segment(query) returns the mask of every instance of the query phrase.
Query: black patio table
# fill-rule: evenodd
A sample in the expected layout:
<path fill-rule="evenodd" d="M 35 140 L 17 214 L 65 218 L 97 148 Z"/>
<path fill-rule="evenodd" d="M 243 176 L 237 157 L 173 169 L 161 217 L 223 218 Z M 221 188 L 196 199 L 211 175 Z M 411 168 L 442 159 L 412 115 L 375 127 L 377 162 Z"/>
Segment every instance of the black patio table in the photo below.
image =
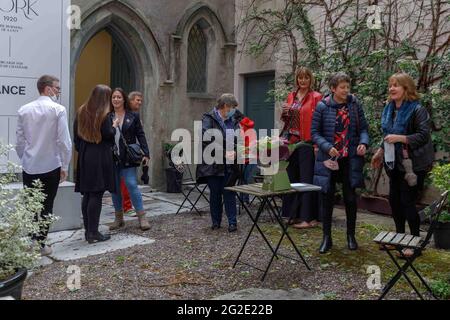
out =
<path fill-rule="evenodd" d="M 321 190 L 320 187 L 308 184 L 292 184 L 291 189 L 280 191 L 266 191 L 262 189 L 263 183 L 257 183 L 255 184 L 234 186 L 225 188 L 225 189 L 236 193 L 240 203 L 244 210 L 249 216 L 253 223 L 253 224 L 234 264 L 232 268 L 236 268 L 237 264 L 240 263 L 258 270 L 264 273 L 261 280 L 264 281 L 271 266 L 275 258 L 279 259 L 279 256 L 287 258 L 298 262 L 302 262 L 311 271 L 310 267 L 289 234 L 288 229 L 289 226 L 283 221 L 281 209 L 276 202 L 277 197 L 282 197 L 288 194 L 308 192 L 317 192 Z M 260 268 L 241 261 L 239 261 L 252 234 L 255 229 L 257 230 L 272 253 L 270 261 L 265 270 L 260 269 Z M 282 234 L 275 248 L 272 245 L 263 231 L 258 224 L 260 217 L 266 206 L 274 216 L 277 223 L 282 228 Z M 262 200 L 255 217 L 251 212 L 246 204 L 243 200 L 240 194 L 247 194 L 255 196 Z M 296 258 L 287 256 L 279 253 L 280 245 L 286 236 L 298 256 L 300 257 L 301 261 Z"/>

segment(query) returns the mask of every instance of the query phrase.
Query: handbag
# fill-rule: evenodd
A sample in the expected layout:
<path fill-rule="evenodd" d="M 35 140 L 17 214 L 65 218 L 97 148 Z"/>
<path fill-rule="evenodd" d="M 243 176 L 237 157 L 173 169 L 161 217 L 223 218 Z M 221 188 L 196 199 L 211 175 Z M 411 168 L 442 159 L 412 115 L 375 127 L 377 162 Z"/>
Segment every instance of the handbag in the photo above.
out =
<path fill-rule="evenodd" d="M 127 154 L 127 158 L 126 165 L 137 165 L 139 166 L 142 162 L 144 157 L 144 153 L 140 145 L 136 143 L 130 144 L 127 143 L 126 140 L 123 135 L 122 131 L 119 126 L 118 128 L 119 128 L 120 135 L 123 142 L 125 146 Z"/>

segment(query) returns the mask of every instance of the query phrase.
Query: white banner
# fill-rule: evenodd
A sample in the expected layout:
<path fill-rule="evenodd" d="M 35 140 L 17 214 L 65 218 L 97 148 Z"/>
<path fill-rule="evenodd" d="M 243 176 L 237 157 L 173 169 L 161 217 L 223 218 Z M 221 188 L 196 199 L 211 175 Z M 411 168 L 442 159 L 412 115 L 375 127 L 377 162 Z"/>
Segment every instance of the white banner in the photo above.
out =
<path fill-rule="evenodd" d="M 68 16 L 66 12 L 70 4 L 70 0 L 0 0 L 0 140 L 4 143 L 15 145 L 15 135 L 17 119 L 17 112 L 20 107 L 36 99 L 39 95 L 37 90 L 36 83 L 39 77 L 45 74 L 54 75 L 60 79 L 62 92 L 60 103 L 68 108 L 70 99 L 69 95 L 70 49 L 70 31 L 67 25 Z M 8 160 L 18 163 L 16 152 L 11 152 Z M 6 159 L 0 159 L 0 165 L 5 163 Z"/>

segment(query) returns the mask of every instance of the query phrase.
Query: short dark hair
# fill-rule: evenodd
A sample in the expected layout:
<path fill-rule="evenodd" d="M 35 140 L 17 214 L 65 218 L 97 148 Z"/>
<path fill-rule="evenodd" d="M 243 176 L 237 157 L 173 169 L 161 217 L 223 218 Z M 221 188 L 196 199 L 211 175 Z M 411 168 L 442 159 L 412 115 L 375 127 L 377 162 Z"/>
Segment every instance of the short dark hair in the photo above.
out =
<path fill-rule="evenodd" d="M 346 73 L 342 72 L 337 72 L 330 77 L 328 83 L 330 89 L 338 87 L 338 85 L 342 82 L 344 82 L 351 83 L 351 79 Z"/>
<path fill-rule="evenodd" d="M 47 86 L 52 87 L 54 82 L 58 82 L 61 81 L 57 78 L 53 76 L 49 75 L 44 75 L 40 77 L 37 82 L 37 88 L 40 94 L 44 93 L 45 89 Z"/>
<path fill-rule="evenodd" d="M 225 94 L 224 94 L 219 98 L 217 102 L 218 104 L 217 108 L 220 109 L 224 108 L 224 107 L 226 104 L 231 106 L 234 107 L 238 106 L 238 103 L 236 98 L 233 94 L 227 93 Z"/>
<path fill-rule="evenodd" d="M 129 101 L 131 101 L 135 99 L 137 97 L 143 98 L 143 94 L 141 92 L 137 91 L 134 91 L 130 93 L 128 97 Z"/>

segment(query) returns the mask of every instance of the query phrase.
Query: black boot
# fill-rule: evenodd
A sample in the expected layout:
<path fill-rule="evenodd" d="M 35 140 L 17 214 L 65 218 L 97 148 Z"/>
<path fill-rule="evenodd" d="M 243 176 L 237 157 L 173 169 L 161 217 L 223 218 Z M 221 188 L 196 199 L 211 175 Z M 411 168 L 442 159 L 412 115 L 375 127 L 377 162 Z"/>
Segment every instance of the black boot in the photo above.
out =
<path fill-rule="evenodd" d="M 358 245 L 354 235 L 347 235 L 347 241 L 349 250 L 354 251 L 358 249 Z"/>
<path fill-rule="evenodd" d="M 323 240 L 319 250 L 320 254 L 324 254 L 328 252 L 332 247 L 333 246 L 332 241 L 331 235 L 324 235 L 323 238 Z"/>
<path fill-rule="evenodd" d="M 98 242 L 103 242 L 109 240 L 111 237 L 108 235 L 104 235 L 99 232 L 95 232 L 97 233 L 89 233 L 87 236 L 87 240 L 89 244 L 92 244 Z"/>

